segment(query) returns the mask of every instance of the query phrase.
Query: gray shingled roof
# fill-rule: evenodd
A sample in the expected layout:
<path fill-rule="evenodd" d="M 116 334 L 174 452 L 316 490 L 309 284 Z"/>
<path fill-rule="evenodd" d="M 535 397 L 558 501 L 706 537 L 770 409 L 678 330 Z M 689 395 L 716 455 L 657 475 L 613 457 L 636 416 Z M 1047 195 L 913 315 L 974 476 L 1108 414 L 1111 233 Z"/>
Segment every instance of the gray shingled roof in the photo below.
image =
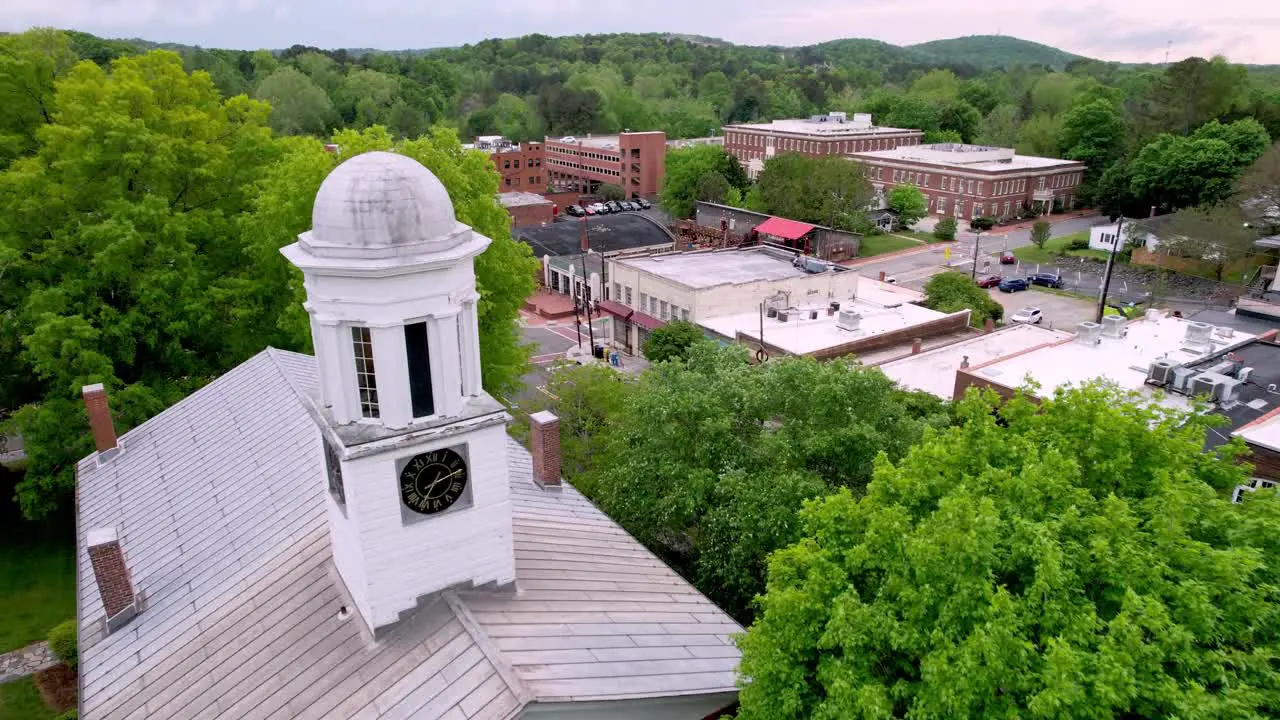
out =
<path fill-rule="evenodd" d="M 121 438 L 122 451 L 100 466 L 94 455 L 79 463 L 79 609 L 82 718 L 404 717 L 465 719 L 514 717 L 528 703 L 595 701 L 733 692 L 738 653 L 729 636 L 742 629 L 569 486 L 558 492 L 542 490 L 532 482 L 530 457 L 514 440 L 510 453 L 518 589 L 515 594 L 447 591 L 375 645 L 360 629 L 358 618 L 337 616 L 344 599 L 333 569 L 323 503 L 322 459 L 318 430 L 299 397 L 318 394 L 313 358 L 268 349 Z M 82 539 L 89 529 L 116 526 L 145 609 L 130 625 L 107 637 L 102 632 L 103 609 Z"/>

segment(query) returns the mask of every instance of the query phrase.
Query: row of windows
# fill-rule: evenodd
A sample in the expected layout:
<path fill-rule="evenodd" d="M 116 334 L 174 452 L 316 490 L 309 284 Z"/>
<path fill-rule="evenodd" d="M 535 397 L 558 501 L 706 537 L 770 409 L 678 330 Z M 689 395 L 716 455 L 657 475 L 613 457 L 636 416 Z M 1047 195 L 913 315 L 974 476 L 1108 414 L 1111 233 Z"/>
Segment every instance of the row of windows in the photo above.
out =
<path fill-rule="evenodd" d="M 875 138 L 856 140 L 804 140 L 796 138 L 776 138 L 753 134 L 730 133 L 725 136 L 728 145 L 751 147 L 775 147 L 781 151 L 794 151 L 817 154 L 833 154 L 894 149 L 898 147 L 918 144 L 918 138 Z"/>
<path fill-rule="evenodd" d="M 1002 205 L 998 203 L 991 205 L 991 213 L 1002 218 L 1010 217 L 1022 209 L 1024 204 L 1024 200 L 1015 200 L 1013 201 L 1005 201 Z M 947 215 L 948 200 L 944 195 L 934 199 L 934 212 L 939 215 Z M 966 202 L 962 199 L 957 199 L 952 207 L 954 216 L 958 218 L 965 217 Z M 970 218 L 977 218 L 983 216 L 986 212 L 986 205 L 982 203 L 975 203 L 970 206 L 971 211 Z"/>
<path fill-rule="evenodd" d="M 584 151 L 556 146 L 551 146 L 546 149 L 551 152 L 559 153 L 564 155 L 615 163 L 623 162 L 618 154 L 607 154 L 588 151 Z M 638 149 L 632 153 L 638 157 Z"/>
<path fill-rule="evenodd" d="M 670 320 L 679 320 L 690 321 L 691 311 L 675 304 L 644 293 L 640 293 L 638 310 L 663 321 Z M 625 298 L 624 304 L 630 307 L 637 307 L 632 304 L 632 288 L 616 282 L 613 285 L 613 291 L 616 296 Z"/>
<path fill-rule="evenodd" d="M 588 166 L 578 163 L 549 158 L 548 163 L 554 165 L 614 176 L 621 176 L 620 171 L 616 169 L 600 168 L 592 166 Z"/>
<path fill-rule="evenodd" d="M 533 167 L 541 167 L 541 158 L 531 158 L 526 160 L 526 167 L 532 168 Z M 505 159 L 503 167 L 505 169 L 512 169 L 513 165 L 513 161 L 509 159 Z M 518 169 L 521 167 L 519 158 L 514 161 L 514 168 Z"/>
<path fill-rule="evenodd" d="M 514 186 L 519 187 L 521 184 L 521 178 L 517 177 L 513 178 L 508 176 L 505 180 L 505 186 L 510 187 Z M 537 186 L 542 182 L 541 176 L 528 176 L 528 186 L 532 187 Z"/>

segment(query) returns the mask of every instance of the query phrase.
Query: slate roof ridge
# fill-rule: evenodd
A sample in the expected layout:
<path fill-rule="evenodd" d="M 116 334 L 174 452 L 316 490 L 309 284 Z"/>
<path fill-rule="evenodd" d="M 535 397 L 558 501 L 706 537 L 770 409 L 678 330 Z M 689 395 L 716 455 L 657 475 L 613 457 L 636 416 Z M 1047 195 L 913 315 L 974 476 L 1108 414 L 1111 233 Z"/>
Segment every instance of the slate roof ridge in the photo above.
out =
<path fill-rule="evenodd" d="M 443 592 L 443 598 L 463 628 L 493 667 L 509 690 L 517 699 L 519 706 L 501 720 L 517 717 L 523 709 L 537 698 L 516 675 L 514 670 L 503 653 L 499 650 L 463 601 L 458 597 L 453 590 Z"/>

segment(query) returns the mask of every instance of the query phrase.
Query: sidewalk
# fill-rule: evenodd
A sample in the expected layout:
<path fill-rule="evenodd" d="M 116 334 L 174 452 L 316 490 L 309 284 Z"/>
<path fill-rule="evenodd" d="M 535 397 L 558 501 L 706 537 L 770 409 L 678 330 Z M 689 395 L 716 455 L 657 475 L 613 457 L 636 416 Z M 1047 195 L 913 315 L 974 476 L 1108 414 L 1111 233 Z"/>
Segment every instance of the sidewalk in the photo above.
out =
<path fill-rule="evenodd" d="M 4 683 L 31 675 L 57 664 L 56 660 L 44 640 L 19 649 L 0 655 L 0 683 Z"/>

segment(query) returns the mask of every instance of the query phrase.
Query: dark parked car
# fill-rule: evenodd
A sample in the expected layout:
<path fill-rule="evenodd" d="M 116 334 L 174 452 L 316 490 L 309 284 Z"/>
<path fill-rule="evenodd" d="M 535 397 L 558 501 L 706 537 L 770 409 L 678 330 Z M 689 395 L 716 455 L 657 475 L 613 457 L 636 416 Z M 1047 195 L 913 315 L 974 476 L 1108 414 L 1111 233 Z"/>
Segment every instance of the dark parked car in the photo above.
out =
<path fill-rule="evenodd" d="M 1015 264 L 1017 260 L 1016 256 L 1010 251 L 1005 251 L 1000 254 L 999 260 L 1000 264 Z"/>
<path fill-rule="evenodd" d="M 1064 285 L 1061 276 L 1054 273 L 1037 273 L 1030 276 L 1029 280 L 1033 284 L 1053 288 L 1060 288 Z"/>
<path fill-rule="evenodd" d="M 611 213 L 617 213 L 622 211 L 621 205 L 616 201 L 607 201 L 606 205 Z"/>
<path fill-rule="evenodd" d="M 652 206 L 650 202 L 642 198 L 637 198 L 634 202 L 642 209 L 650 209 Z"/>
<path fill-rule="evenodd" d="M 998 286 L 1004 278 L 999 275 L 989 275 L 991 276 L 982 277 L 977 280 L 977 286 L 981 288 L 989 288 Z"/>
<path fill-rule="evenodd" d="M 620 203 L 625 211 L 634 211 L 639 210 L 639 206 L 632 202 L 627 201 Z"/>
<path fill-rule="evenodd" d="M 577 205 L 567 205 L 564 212 L 568 215 L 576 217 L 581 217 L 586 214 L 585 210 L 581 207 Z"/>
<path fill-rule="evenodd" d="M 1007 278 L 999 282 L 998 289 L 1003 292 L 1010 292 L 1023 291 L 1028 289 L 1030 285 L 1026 278 Z"/>

